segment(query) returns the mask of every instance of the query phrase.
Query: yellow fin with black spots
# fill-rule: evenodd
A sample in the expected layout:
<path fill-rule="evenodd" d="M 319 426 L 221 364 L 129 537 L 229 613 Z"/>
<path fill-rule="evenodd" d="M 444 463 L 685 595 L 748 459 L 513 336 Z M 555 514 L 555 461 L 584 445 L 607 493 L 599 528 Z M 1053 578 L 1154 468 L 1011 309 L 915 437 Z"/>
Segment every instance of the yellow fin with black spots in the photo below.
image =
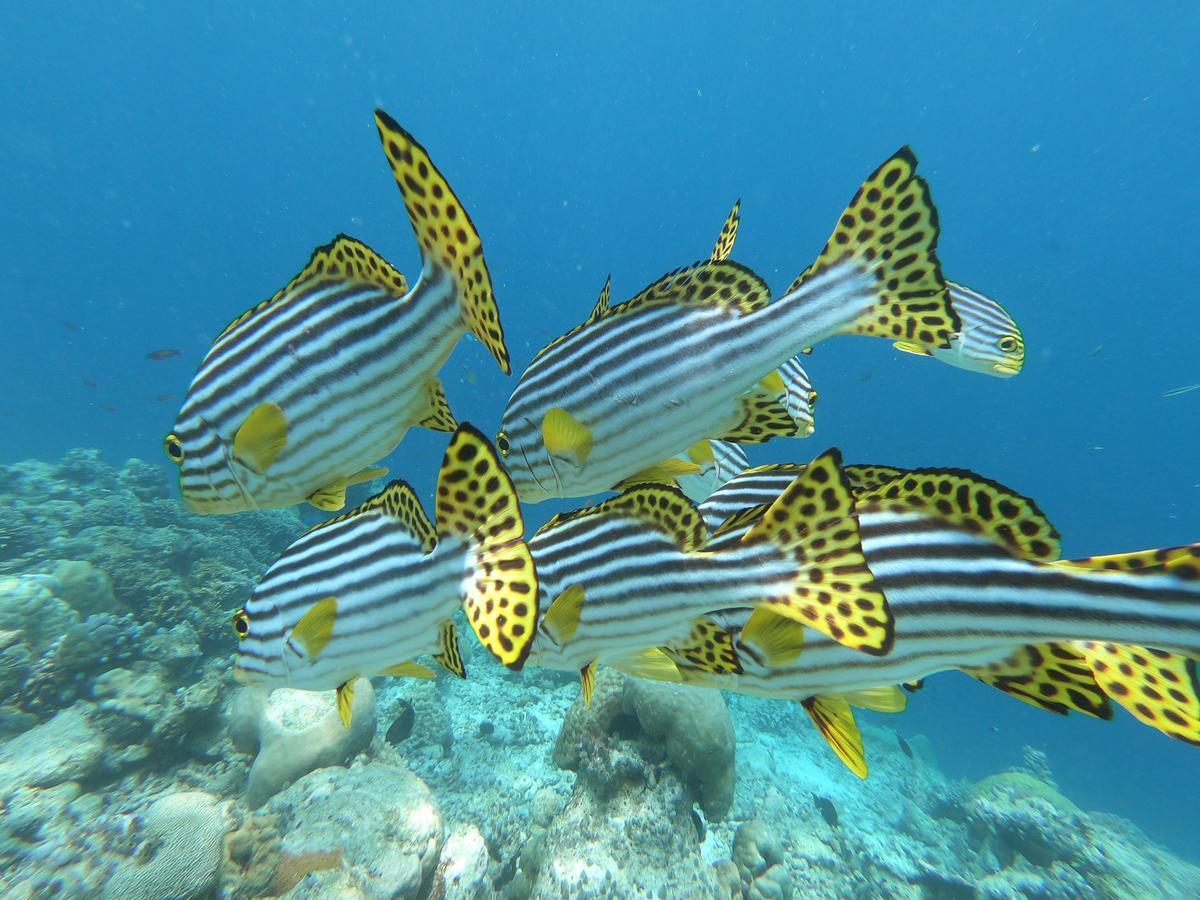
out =
<path fill-rule="evenodd" d="M 907 697 L 896 685 L 887 685 L 843 693 L 838 695 L 852 706 L 877 712 L 893 714 L 903 712 L 907 705 Z"/>
<path fill-rule="evenodd" d="M 381 491 L 347 513 L 316 524 L 305 533 L 311 533 L 355 516 L 380 513 L 398 520 L 406 530 L 416 538 L 425 554 L 430 553 L 436 544 L 437 535 L 413 489 L 404 481 L 397 480 L 392 482 Z M 378 470 L 365 470 L 361 476 Z M 369 479 L 378 476 L 369 474 Z M 386 469 L 379 472 L 386 475 Z"/>
<path fill-rule="evenodd" d="M 1093 571 L 1167 573 L 1188 579 L 1200 578 L 1200 543 L 1164 548 L 1086 557 L 1054 562 L 1058 567 Z"/>
<path fill-rule="evenodd" d="M 1065 716 L 1072 710 L 1101 719 L 1112 719 L 1112 708 L 1105 693 L 1097 683 L 1091 668 L 1080 651 L 1071 645 L 1058 642 L 1034 645 L 1024 645 L 1006 659 L 986 666 L 961 668 L 964 672 L 991 686 L 1038 708 Z"/>
<path fill-rule="evenodd" d="M 388 475 L 388 470 L 383 467 L 370 467 L 346 478 L 340 479 L 313 492 L 307 499 L 308 503 L 318 509 L 325 511 L 337 511 L 344 507 L 346 500 L 346 490 L 349 486 L 373 480 Z"/>
<path fill-rule="evenodd" d="M 352 679 L 339 686 L 336 691 L 336 703 L 339 716 L 344 728 L 349 728 L 352 721 L 352 708 L 355 691 Z"/>
<path fill-rule="evenodd" d="M 438 649 L 433 658 L 448 671 L 460 678 L 467 678 L 465 667 L 462 658 L 455 624 L 453 619 L 447 619 L 439 626 Z"/>
<path fill-rule="evenodd" d="M 707 617 L 694 619 L 691 631 L 685 639 L 668 649 L 689 668 L 712 675 L 727 675 L 740 674 L 744 671 L 730 632 L 717 622 Z"/>
<path fill-rule="evenodd" d="M 538 586 L 534 563 L 524 539 L 524 525 L 514 485 L 487 438 L 470 424 L 462 423 L 452 437 L 440 469 L 437 488 L 436 515 L 438 542 L 448 539 L 467 545 L 473 568 L 462 580 L 464 610 L 480 642 L 504 665 L 519 671 L 528 655 L 538 616 Z"/>
<path fill-rule="evenodd" d="M 683 681 L 678 668 L 674 662 L 663 650 L 655 648 L 645 650 L 612 659 L 606 658 L 605 663 L 611 667 L 628 675 L 662 682 L 679 683 Z"/>
<path fill-rule="evenodd" d="M 961 321 L 952 304 L 936 253 L 939 230 L 938 217 L 926 181 L 916 174 L 917 159 L 906 146 L 881 165 L 859 188 L 818 258 L 787 288 L 789 294 L 798 289 L 808 278 L 850 259 L 860 271 L 871 274 L 875 282 L 876 303 L 846 330 L 850 333 L 881 337 L 928 349 L 949 349 L 954 336 L 961 332 Z"/>
<path fill-rule="evenodd" d="M 621 494 L 591 506 L 556 515 L 545 528 L 590 516 L 618 516 L 636 519 L 664 533 L 682 549 L 688 551 L 701 547 L 707 537 L 702 517 L 691 500 L 676 487 L 653 484 L 642 484 L 627 489 Z"/>
<path fill-rule="evenodd" d="M 338 603 L 335 597 L 326 597 L 314 604 L 294 626 L 288 638 L 288 643 L 307 660 L 316 659 L 328 644 L 332 637 L 337 616 Z"/>
<path fill-rule="evenodd" d="M 553 456 L 570 460 L 576 467 L 585 464 L 593 445 L 592 432 L 570 413 L 561 407 L 552 407 L 544 416 L 542 426 L 542 436 L 547 452 Z"/>
<path fill-rule="evenodd" d="M 768 607 L 758 607 L 748 618 L 739 638 L 739 650 L 749 653 L 763 666 L 769 668 L 780 668 L 792 664 L 799 658 L 804 646 L 804 627 L 793 619 L 779 614 Z"/>
<path fill-rule="evenodd" d="M 435 672 L 428 667 L 413 661 L 405 661 L 386 668 L 376 674 L 384 676 L 414 678 L 424 680 L 431 680 L 435 678 Z"/>
<path fill-rule="evenodd" d="M 886 466 L 866 464 L 850 464 L 843 467 L 844 471 L 853 491 L 857 497 L 875 490 L 904 474 L 905 470 Z"/>
<path fill-rule="evenodd" d="M 764 598 L 771 610 L 822 632 L 847 647 L 876 655 L 885 655 L 892 647 L 895 634 L 894 618 L 863 554 L 852 492 L 841 468 L 841 454 L 832 448 L 810 462 L 742 538 L 743 543 L 772 542 L 795 560 L 797 570 L 788 595 Z"/>
<path fill-rule="evenodd" d="M 605 283 L 591 312 L 585 324 L 590 324 L 607 315 L 610 309 L 611 287 L 611 274 L 606 279 Z"/>
<path fill-rule="evenodd" d="M 966 469 L 912 469 L 858 498 L 858 510 L 879 510 L 927 514 L 970 532 L 984 535 L 1006 547 L 1012 553 L 1022 558 L 1042 562 L 1058 560 L 1061 551 L 1059 534 L 1035 502 L 998 483 Z"/>
<path fill-rule="evenodd" d="M 408 213 L 423 259 L 422 279 L 437 269 L 453 279 L 464 324 L 486 347 L 507 375 L 511 369 L 489 270 L 484 257 L 481 239 L 468 213 L 445 178 L 433 163 L 425 149 L 383 110 L 376 110 L 375 119 L 384 151 Z"/>
<path fill-rule="evenodd" d="M 597 662 L 593 660 L 581 668 L 580 672 L 581 684 L 581 691 L 585 706 L 590 706 L 591 701 L 594 694 L 596 678 Z"/>
<path fill-rule="evenodd" d="M 288 438 L 288 427 L 286 417 L 281 408 L 273 403 L 261 403 L 250 413 L 235 434 L 232 448 L 233 456 L 251 470 L 260 475 L 265 474 L 286 445 Z"/>
<path fill-rule="evenodd" d="M 723 225 L 710 256 L 710 260 L 717 262 L 726 260 L 729 256 L 735 243 L 740 222 L 740 198 L 734 204 Z"/>
<path fill-rule="evenodd" d="M 217 341 L 235 328 L 287 296 L 301 284 L 311 278 L 317 277 L 333 281 L 339 280 L 358 282 L 379 288 L 398 299 L 410 292 L 406 278 L 381 256 L 361 241 L 340 233 L 331 243 L 316 248 L 304 268 L 281 289 L 269 298 L 230 322 L 218 336 Z"/>
<path fill-rule="evenodd" d="M 738 315 L 746 315 L 765 308 L 770 303 L 770 288 L 762 278 L 746 267 L 729 260 L 718 261 L 704 260 L 669 272 L 627 301 L 611 309 L 609 315 L 622 315 L 638 311 L 650 306 L 675 305 L 694 307 L 719 308 Z"/>
<path fill-rule="evenodd" d="M 839 697 L 825 697 L 806 698 L 801 704 L 829 745 L 850 771 L 863 780 L 867 778 L 868 770 L 861 732 L 856 724 L 853 712 L 847 701 Z"/>
<path fill-rule="evenodd" d="M 573 637 L 579 626 L 585 594 L 585 590 L 582 584 L 575 584 L 568 587 L 555 598 L 543 617 L 540 627 L 555 643 L 561 646 Z"/>
<path fill-rule="evenodd" d="M 1197 661 L 1180 654 L 1145 647 L 1094 642 L 1075 642 L 1071 645 L 1082 654 L 1099 685 L 1110 698 L 1123 706 L 1140 721 L 1171 737 L 1200 747 L 1200 678 L 1197 671 Z"/>
<path fill-rule="evenodd" d="M 902 352 L 915 355 L 930 357 L 933 355 L 930 351 L 921 346 L 904 341 L 898 341 L 893 344 L 894 348 Z"/>
<path fill-rule="evenodd" d="M 440 432 L 453 432 L 457 427 L 457 422 L 451 410 L 441 381 L 435 377 L 426 383 L 424 387 L 426 402 L 426 408 L 417 422 L 421 427 Z"/>
<path fill-rule="evenodd" d="M 701 465 L 674 457 L 672 457 L 650 466 L 624 479 L 613 487 L 617 489 L 624 489 L 632 486 L 649 484 L 672 485 L 677 477 L 699 474 L 702 470 Z"/>

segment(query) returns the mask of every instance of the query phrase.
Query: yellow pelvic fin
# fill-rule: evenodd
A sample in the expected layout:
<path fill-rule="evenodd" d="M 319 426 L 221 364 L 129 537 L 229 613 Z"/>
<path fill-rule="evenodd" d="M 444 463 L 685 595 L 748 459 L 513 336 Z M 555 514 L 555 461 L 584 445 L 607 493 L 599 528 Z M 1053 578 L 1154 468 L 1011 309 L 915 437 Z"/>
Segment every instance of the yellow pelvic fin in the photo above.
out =
<path fill-rule="evenodd" d="M 867 778 L 868 770 L 863 743 L 862 735 L 855 721 L 851 707 L 843 698 L 826 696 L 805 699 L 801 704 L 829 745 L 850 771 L 863 780 Z"/>
<path fill-rule="evenodd" d="M 582 695 L 584 700 L 585 706 L 590 706 L 595 688 L 597 662 L 594 659 L 580 669 Z"/>
<path fill-rule="evenodd" d="M 435 377 L 426 383 L 424 387 L 426 403 L 426 407 L 416 423 L 422 427 L 441 432 L 453 432 L 457 427 L 457 422 L 447 401 L 441 381 Z"/>
<path fill-rule="evenodd" d="M 821 631 L 849 648 L 877 655 L 887 654 L 894 641 L 894 619 L 885 598 L 877 586 L 863 554 L 851 489 L 842 471 L 840 453 L 834 448 L 816 457 L 767 510 L 742 539 L 744 543 L 772 542 L 796 561 L 797 571 L 788 595 L 765 598 L 774 612 Z"/>
<path fill-rule="evenodd" d="M 905 470 L 885 466 L 861 464 L 853 464 L 842 467 L 856 497 L 875 490 L 905 473 Z"/>
<path fill-rule="evenodd" d="M 435 672 L 428 667 L 412 661 L 405 661 L 383 669 L 377 674 L 385 676 L 414 678 L 424 680 L 430 680 L 435 678 Z"/>
<path fill-rule="evenodd" d="M 664 533 L 686 552 L 700 547 L 707 538 L 707 533 L 701 516 L 692 501 L 676 487 L 651 484 L 641 484 L 626 489 L 623 493 L 592 506 L 556 515 L 545 528 L 590 516 L 617 516 L 636 519 Z"/>
<path fill-rule="evenodd" d="M 610 309 L 611 287 L 611 274 L 606 279 L 605 283 L 591 312 L 585 324 L 590 324 L 594 322 L 608 314 Z"/>
<path fill-rule="evenodd" d="M 355 690 L 353 684 L 353 678 L 338 687 L 336 694 L 336 701 L 339 716 L 344 727 L 348 729 L 350 727 L 352 719 L 352 708 Z"/>
<path fill-rule="evenodd" d="M 963 469 L 913 469 L 860 496 L 858 506 L 860 511 L 882 509 L 895 512 L 917 512 L 939 518 L 956 527 L 992 538 L 1016 555 L 1029 560 L 1048 562 L 1058 559 L 1060 552 L 1060 535 L 1035 502 L 996 482 Z"/>
<path fill-rule="evenodd" d="M 804 627 L 792 619 L 779 614 L 768 607 L 758 607 L 749 617 L 742 631 L 739 642 L 764 666 L 770 668 L 780 668 L 794 663 L 799 657 L 804 645 Z"/>
<path fill-rule="evenodd" d="M 456 627 L 453 619 L 447 619 L 439 625 L 438 651 L 432 656 L 436 661 L 453 674 L 461 678 L 467 677 L 459 646 Z"/>
<path fill-rule="evenodd" d="M 1069 644 L 1048 643 L 1023 646 L 1005 660 L 987 666 L 962 668 L 964 672 L 993 687 L 1036 707 L 1062 715 L 1074 710 L 1100 719 L 1110 719 L 1113 714 L 1111 705 L 1080 651 Z"/>
<path fill-rule="evenodd" d="M 852 706 L 883 713 L 899 713 L 905 711 L 907 704 L 907 696 L 894 684 L 844 693 L 838 695 Z"/>
<path fill-rule="evenodd" d="M 315 491 L 307 499 L 309 504 L 324 511 L 335 511 L 341 509 L 346 503 L 346 489 L 350 486 L 386 476 L 389 471 L 383 467 L 371 467 L 363 470 L 347 478 L 341 479 Z"/>
<path fill-rule="evenodd" d="M 683 680 L 677 666 L 664 651 L 655 647 L 615 659 L 605 659 L 606 664 L 628 675 L 662 682 L 679 683 Z"/>
<path fill-rule="evenodd" d="M 930 349 L 949 349 L 952 337 L 961 331 L 961 321 L 951 302 L 936 253 L 939 232 L 938 217 L 926 182 L 916 174 L 917 159 L 906 146 L 881 165 L 859 188 L 816 261 L 790 285 L 788 294 L 797 289 L 807 278 L 847 259 L 875 278 L 876 303 L 847 330 L 852 333 L 881 337 Z"/>
<path fill-rule="evenodd" d="M 235 319 L 218 336 L 217 341 L 233 329 L 289 295 L 301 284 L 313 277 L 334 280 L 357 281 L 383 290 L 398 298 L 410 292 L 406 278 L 381 256 L 361 241 L 340 233 L 331 243 L 316 248 L 304 268 L 273 296 Z"/>
<path fill-rule="evenodd" d="M 375 118 L 384 151 L 401 194 L 422 254 L 424 270 L 437 269 L 445 271 L 454 281 L 465 326 L 488 348 L 506 375 L 510 373 L 510 365 L 491 279 L 483 252 L 482 241 L 468 213 L 440 171 L 436 168 L 423 147 L 385 112 L 376 109 Z"/>
<path fill-rule="evenodd" d="M 575 466 L 582 466 L 586 461 L 592 449 L 593 439 L 591 430 L 579 422 L 571 413 L 560 407 L 554 407 L 549 410 L 544 417 L 542 425 L 542 436 L 547 451 L 553 456 L 569 459 Z"/>
<path fill-rule="evenodd" d="M 715 462 L 715 455 L 712 446 L 711 441 L 707 439 L 701 439 L 687 449 L 688 459 L 702 469 L 706 465 Z"/>
<path fill-rule="evenodd" d="M 324 598 L 313 605 L 295 625 L 289 637 L 289 642 L 309 660 L 316 659 L 328 644 L 332 636 L 336 620 L 338 603 L 335 597 L 330 596 Z"/>
<path fill-rule="evenodd" d="M 674 484 L 675 477 L 698 474 L 702 471 L 701 466 L 695 463 L 672 457 L 650 466 L 624 479 L 616 485 L 614 489 L 621 489 L 637 485 L 650 484 Z"/>
<path fill-rule="evenodd" d="M 731 634 L 716 621 L 705 617 L 694 619 L 692 630 L 686 639 L 670 648 L 673 653 L 684 661 L 689 668 L 713 675 L 740 674 L 744 671 Z"/>
<path fill-rule="evenodd" d="M 467 618 L 483 646 L 510 669 L 519 670 L 528 654 L 538 618 L 538 586 L 534 563 L 524 539 L 524 525 L 515 488 L 487 438 L 471 425 L 463 423 L 454 434 L 443 458 L 437 486 L 436 516 L 438 540 L 449 538 L 472 548 L 473 569 L 462 582 L 464 607 Z"/>
<path fill-rule="evenodd" d="M 710 260 L 718 262 L 726 260 L 729 256 L 735 243 L 740 222 L 740 198 L 734 204 L 723 225 L 710 256 Z"/>
<path fill-rule="evenodd" d="M 1059 561 L 1054 564 L 1064 568 L 1098 571 L 1163 573 L 1172 574 L 1184 579 L 1193 580 L 1200 577 L 1200 543 L 1173 547 L 1088 557 Z"/>
<path fill-rule="evenodd" d="M 1200 747 L 1200 681 L 1198 677 L 1196 660 L 1162 650 L 1129 645 L 1089 642 L 1080 642 L 1072 645 L 1079 649 L 1094 675 L 1097 682 L 1107 695 L 1123 706 L 1139 720 L 1169 736 Z"/>
<path fill-rule="evenodd" d="M 416 538 L 425 554 L 430 553 L 436 544 L 437 538 L 436 532 L 425 513 L 413 489 L 405 482 L 398 480 L 392 482 L 380 492 L 345 514 L 329 519 L 310 528 L 308 534 L 355 516 L 381 513 L 396 519 Z M 386 469 L 368 469 L 349 479 L 347 483 L 356 483 L 360 480 L 366 480 L 386 474 Z"/>
<path fill-rule="evenodd" d="M 288 428 L 286 418 L 281 408 L 273 403 L 262 403 L 251 412 L 235 434 L 233 445 L 233 456 L 259 475 L 265 474 L 286 445 L 288 438 Z"/>
<path fill-rule="evenodd" d="M 541 627 L 554 642 L 561 646 L 573 637 L 579 626 L 585 594 L 583 585 L 575 584 L 568 587 L 553 600 L 542 620 Z"/>
<path fill-rule="evenodd" d="M 904 341 L 898 341 L 893 344 L 895 349 L 905 353 L 922 356 L 932 357 L 932 353 L 928 350 L 918 345 Z"/>

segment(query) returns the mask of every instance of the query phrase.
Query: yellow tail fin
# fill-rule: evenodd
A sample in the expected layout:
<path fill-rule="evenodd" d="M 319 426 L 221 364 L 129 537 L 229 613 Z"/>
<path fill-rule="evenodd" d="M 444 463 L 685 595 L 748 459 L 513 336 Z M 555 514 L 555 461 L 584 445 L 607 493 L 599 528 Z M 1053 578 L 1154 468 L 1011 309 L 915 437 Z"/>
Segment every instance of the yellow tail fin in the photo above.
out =
<path fill-rule="evenodd" d="M 482 644 L 506 666 L 518 671 L 528 654 L 538 616 L 538 586 L 533 561 L 523 537 L 524 526 L 515 489 L 486 437 L 466 422 L 455 432 L 443 459 L 437 486 L 436 513 L 438 541 L 449 538 L 465 542 L 470 549 L 471 571 L 463 578 L 464 606 L 467 618 Z"/>
<path fill-rule="evenodd" d="M 890 651 L 894 640 L 894 618 L 863 554 L 851 488 L 841 468 L 841 454 L 832 448 L 812 461 L 741 539 L 746 542 L 772 541 L 795 559 L 799 567 L 788 596 L 770 598 L 770 609 L 820 631 L 847 647 L 880 656 Z"/>
<path fill-rule="evenodd" d="M 489 271 L 484 258 L 481 239 L 466 210 L 444 177 L 432 162 L 424 148 L 385 112 L 376 109 L 375 118 L 384 150 L 401 193 L 421 251 L 425 270 L 439 269 L 454 279 L 465 325 L 488 348 L 506 375 L 511 369 Z"/>
<path fill-rule="evenodd" d="M 849 258 L 875 278 L 877 299 L 873 307 L 848 329 L 849 333 L 876 336 L 928 349 L 949 349 L 952 337 L 961 331 L 961 321 L 951 303 L 936 253 L 939 231 L 938 218 L 927 183 L 916 174 L 917 159 L 910 149 L 905 146 L 879 167 L 859 188 L 818 258 L 788 287 L 788 294 L 800 287 L 810 276 Z"/>

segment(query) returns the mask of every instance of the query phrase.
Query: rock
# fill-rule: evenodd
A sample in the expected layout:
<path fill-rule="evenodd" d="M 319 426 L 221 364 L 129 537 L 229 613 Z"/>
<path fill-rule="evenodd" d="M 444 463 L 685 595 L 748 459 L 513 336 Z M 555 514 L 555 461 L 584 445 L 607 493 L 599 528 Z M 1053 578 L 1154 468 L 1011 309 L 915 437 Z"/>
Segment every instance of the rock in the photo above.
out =
<path fill-rule="evenodd" d="M 310 861 L 321 864 L 304 872 L 305 883 L 316 889 L 304 896 L 386 898 L 424 898 L 430 889 L 443 845 L 444 829 L 441 813 L 427 785 L 405 768 L 376 761 L 358 762 L 348 768 L 325 768 L 309 773 L 270 800 L 266 811 L 278 818 L 283 836 L 281 870 L 290 869 L 294 878 Z"/>
<path fill-rule="evenodd" d="M 732 860 L 737 867 L 742 881 L 748 884 L 771 867 L 782 862 L 782 844 L 765 820 L 755 818 L 743 823 L 738 828 L 735 834 L 732 850 Z"/>
<path fill-rule="evenodd" d="M 489 853 L 484 837 L 474 825 L 458 825 L 453 828 L 444 843 L 434 878 L 434 893 L 445 900 L 477 900 L 494 894 L 488 875 Z"/>
<path fill-rule="evenodd" d="M 344 727 L 337 711 L 335 691 L 313 692 L 282 688 L 266 697 L 260 689 L 244 688 L 236 693 L 230 705 L 229 730 L 234 746 L 243 752 L 257 752 L 249 777 L 245 801 L 252 808 L 259 807 L 288 784 L 317 769 L 348 764 L 352 758 L 368 746 L 376 730 L 375 696 L 369 680 L 360 678 L 356 681 L 350 728 Z"/>
<path fill-rule="evenodd" d="M 157 900 L 168 897 L 189 900 L 210 894 L 216 885 L 224 853 L 224 839 L 229 823 L 227 811 L 214 795 L 196 791 L 169 794 L 156 800 L 145 813 L 145 836 L 152 855 L 148 861 L 118 867 L 103 889 L 103 897 L 113 900 Z"/>
<path fill-rule="evenodd" d="M 88 715 L 90 708 L 88 704 L 79 704 L 58 713 L 48 721 L 28 730 L 0 746 L 0 791 L 21 786 L 49 787 L 69 781 L 83 781 L 96 771 L 103 759 L 104 745 L 101 734 Z"/>
<path fill-rule="evenodd" d="M 25 575 L 16 577 L 8 576 L 0 577 L 0 630 L 16 630 L 21 632 L 24 641 L 36 655 L 40 655 L 73 624 L 79 622 L 80 616 L 56 594 L 59 588 L 58 580 L 48 575 Z"/>
<path fill-rule="evenodd" d="M 59 560 L 51 567 L 51 573 L 59 585 L 58 596 L 71 606 L 82 617 L 97 613 L 122 613 L 130 611 L 115 597 L 112 583 L 107 574 L 85 560 Z"/>
<path fill-rule="evenodd" d="M 554 762 L 561 768 L 574 771 L 579 767 L 581 743 L 586 734 L 596 735 L 608 732 L 615 718 L 622 713 L 626 678 L 619 671 L 603 666 L 598 673 L 591 704 L 584 704 L 581 696 L 568 710 L 556 741 L 553 753 Z"/>

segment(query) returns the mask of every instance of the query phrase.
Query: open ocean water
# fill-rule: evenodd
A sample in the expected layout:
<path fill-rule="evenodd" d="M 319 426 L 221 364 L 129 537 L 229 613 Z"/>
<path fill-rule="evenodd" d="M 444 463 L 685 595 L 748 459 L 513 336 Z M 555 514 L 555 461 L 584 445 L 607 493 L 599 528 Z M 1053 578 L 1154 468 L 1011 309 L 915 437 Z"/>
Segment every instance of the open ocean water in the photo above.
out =
<path fill-rule="evenodd" d="M 839 337 L 804 359 L 820 398 L 814 436 L 749 448 L 751 462 L 802 461 L 835 444 L 849 461 L 971 468 L 1035 498 L 1061 531 L 1065 557 L 1200 541 L 1200 391 L 1163 396 L 1200 380 L 1198 307 L 1200 8 L 1190 3 L 821 3 L 370 4 L 336 11 L 327 4 L 270 2 L 193 5 L 71 2 L 9 6 L 0 29 L 0 227 L 4 240 L 0 464 L 58 459 L 73 447 L 97 448 L 112 466 L 139 456 L 176 479 L 161 449 L 194 370 L 223 324 L 283 286 L 317 245 L 344 231 L 361 238 L 414 278 L 420 264 L 403 207 L 378 145 L 371 110 L 382 106 L 422 142 L 463 199 L 483 239 L 516 375 L 545 343 L 583 320 L 609 272 L 617 299 L 627 298 L 664 272 L 705 256 L 732 201 L 741 197 L 742 226 L 734 255 L 780 291 L 815 256 L 857 184 L 900 145 L 912 145 L 941 215 L 939 254 L 946 274 L 999 299 L 1023 328 L 1028 362 L 1016 379 L 991 379 L 892 351 L 887 342 Z M 1044 714 L 956 673 L 933 676 L 899 717 L 859 716 L 907 735 L 925 734 L 946 776 L 974 780 L 1019 764 L 1027 744 L 1044 752 L 1061 792 L 1081 807 L 1122 815 L 1171 852 L 1198 863 L 1200 751 L 1139 724 L 1120 708 L 1113 723 Z M 475 340 L 462 341 L 441 375 L 456 416 L 493 435 L 512 386 Z M 447 436 L 414 429 L 386 463 L 428 502 Z M 574 502 L 525 507 L 530 529 Z"/>

